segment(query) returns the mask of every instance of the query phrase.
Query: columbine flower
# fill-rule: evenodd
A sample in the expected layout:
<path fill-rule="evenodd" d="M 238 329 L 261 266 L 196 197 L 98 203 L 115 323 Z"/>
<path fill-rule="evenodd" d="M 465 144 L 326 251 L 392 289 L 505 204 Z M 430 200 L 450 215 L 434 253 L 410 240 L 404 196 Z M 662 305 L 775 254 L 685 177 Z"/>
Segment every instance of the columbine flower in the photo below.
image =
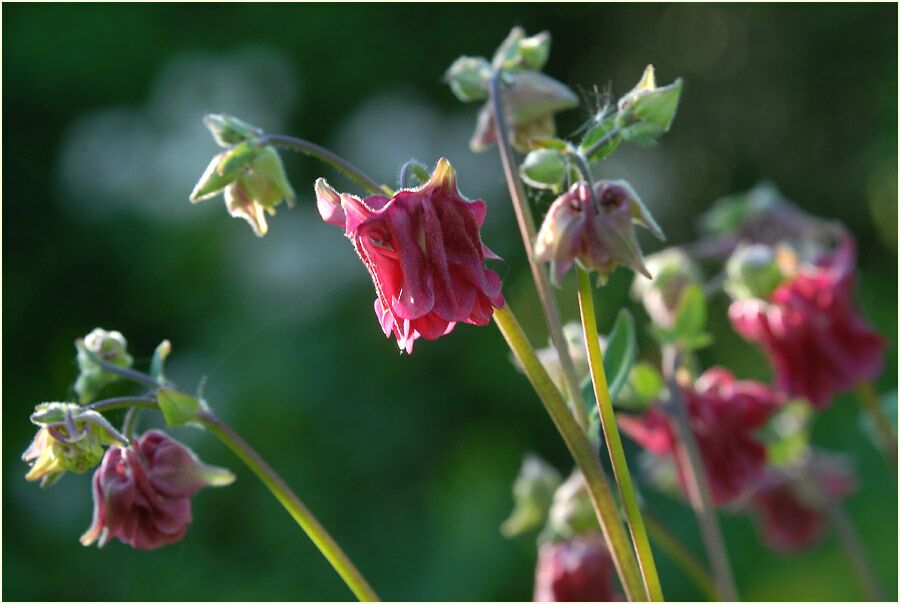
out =
<path fill-rule="evenodd" d="M 98 464 L 103 456 L 103 446 L 114 444 L 124 445 L 127 441 L 103 416 L 95 411 L 85 410 L 75 403 L 40 403 L 30 418 L 33 424 L 41 426 L 31 444 L 21 458 L 31 466 L 25 478 L 30 481 L 40 480 L 42 488 L 51 485 L 66 472 L 83 473 Z"/>
<path fill-rule="evenodd" d="M 223 193 L 228 211 L 233 217 L 242 218 L 248 222 L 257 236 L 263 237 L 267 231 L 266 213 L 274 216 L 276 207 L 285 200 L 290 208 L 295 203 L 295 194 L 287 179 L 281 159 L 277 151 L 270 145 L 260 145 L 258 139 L 263 134 L 261 130 L 229 116 L 211 114 L 204 120 L 219 145 L 227 149 L 214 157 L 196 185 L 190 196 L 190 202 L 195 203 Z"/>
<path fill-rule="evenodd" d="M 394 335 L 401 350 L 411 354 L 415 338 L 435 339 L 450 332 L 458 322 L 487 325 L 495 308 L 504 305 L 499 276 L 485 266 L 485 258 L 497 258 L 480 240 L 479 231 L 484 221 L 486 210 L 485 202 L 465 200 L 458 192 L 455 172 L 447 159 L 441 159 L 428 182 L 416 189 L 401 190 L 392 197 L 372 196 L 362 199 L 346 193 L 338 195 L 322 178 L 316 184 L 318 205 L 324 221 L 343 227 L 373 279 L 376 290 L 375 311 L 386 336 Z"/>
<path fill-rule="evenodd" d="M 558 285 L 564 275 L 577 260 L 584 269 L 599 271 L 601 281 L 618 265 L 627 266 L 649 278 L 651 277 L 644 264 L 633 223 L 641 224 L 660 239 L 664 239 L 663 233 L 631 187 L 623 181 L 600 181 L 594 185 L 593 205 L 588 184 L 582 181 L 575 184 L 552 204 L 537 236 L 534 255 L 538 260 L 551 263 L 554 282 Z"/>
<path fill-rule="evenodd" d="M 553 543 L 544 543 L 540 545 L 535 580 L 534 601 L 580 601 L 584 602 L 599 601 L 617 601 L 622 598 L 614 591 L 614 570 L 611 556 L 600 533 L 596 532 Z"/>
<path fill-rule="evenodd" d="M 778 470 L 770 470 L 760 484 L 749 503 L 749 507 L 756 521 L 761 539 L 769 548 L 782 553 L 795 553 L 805 550 L 819 541 L 825 532 L 827 520 L 815 495 L 807 492 L 800 481 L 786 472 Z M 847 498 L 855 489 L 855 479 L 843 458 L 817 456 L 811 468 L 813 478 L 817 480 L 825 496 L 837 499 Z"/>
<path fill-rule="evenodd" d="M 825 408 L 836 393 L 848 390 L 862 381 L 876 377 L 881 371 L 884 339 L 868 325 L 855 307 L 852 298 L 855 258 L 854 242 L 846 233 L 838 249 L 816 264 L 801 264 L 794 277 L 778 286 L 766 300 L 752 298 L 734 301 L 728 311 L 733 326 L 743 337 L 759 344 L 767 351 L 774 366 L 778 388 L 790 395 L 806 397 L 816 408 Z"/>
<path fill-rule="evenodd" d="M 736 499 L 762 476 L 766 460 L 766 451 L 763 445 L 754 438 L 753 430 L 762 426 L 777 407 L 778 399 L 765 385 L 752 381 L 737 381 L 728 369 L 713 367 L 703 374 L 691 388 L 681 387 L 691 422 L 691 428 L 700 450 L 713 498 L 717 504 L 728 503 Z M 671 419 L 659 408 L 652 408 L 640 417 L 620 415 L 619 422 L 622 429 L 651 453 L 669 456 L 675 455 L 676 433 Z"/>
<path fill-rule="evenodd" d="M 81 538 L 82 545 L 90 545 L 96 541 L 101 547 L 114 537 L 136 549 L 149 550 L 182 540 L 192 519 L 190 499 L 203 487 L 228 485 L 234 480 L 234 475 L 227 470 L 202 464 L 190 450 L 159 431 L 152 430 L 145 433 L 128 448 L 115 447 L 108 449 L 101 465 L 93 477 L 94 516 L 92 525 Z"/>

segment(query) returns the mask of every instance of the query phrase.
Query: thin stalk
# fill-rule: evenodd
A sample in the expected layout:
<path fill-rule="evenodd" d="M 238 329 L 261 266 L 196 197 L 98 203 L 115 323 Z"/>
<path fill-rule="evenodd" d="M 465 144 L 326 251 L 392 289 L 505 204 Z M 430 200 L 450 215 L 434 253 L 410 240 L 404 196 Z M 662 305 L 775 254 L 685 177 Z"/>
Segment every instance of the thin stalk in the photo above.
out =
<path fill-rule="evenodd" d="M 710 601 L 717 602 L 723 600 L 707 570 L 693 555 L 668 529 L 649 514 L 644 513 L 644 519 L 648 532 L 653 540 L 667 555 L 696 585 Z"/>
<path fill-rule="evenodd" d="M 504 173 L 526 253 L 551 341 L 558 353 L 563 372 L 563 381 L 571 406 L 571 410 L 582 430 L 586 431 L 589 424 L 588 413 L 567 342 L 563 334 L 561 316 L 556 300 L 553 294 L 546 270 L 534 258 L 534 244 L 536 233 L 534 219 L 527 201 L 523 186 L 519 179 L 517 162 L 509 142 L 509 132 L 501 101 L 501 85 L 502 71 L 498 69 L 491 82 L 491 103 L 495 123 L 497 144 Z"/>
<path fill-rule="evenodd" d="M 98 364 L 107 372 L 115 374 L 134 382 L 148 387 L 152 389 L 156 389 L 160 386 L 159 382 L 151 376 L 141 372 L 127 368 L 115 365 L 104 360 L 98 356 L 93 360 Z"/>
<path fill-rule="evenodd" d="M 389 189 L 379 184 L 357 167 L 345 159 L 325 148 L 309 141 L 295 137 L 277 134 L 266 134 L 256 141 L 258 146 L 275 145 L 285 148 L 296 150 L 330 165 L 355 182 L 370 193 L 378 195 L 390 194 Z"/>
<path fill-rule="evenodd" d="M 676 376 L 679 352 L 669 345 L 663 349 L 663 370 L 670 396 L 666 406 L 669 413 L 675 421 L 676 433 L 676 451 L 683 474 L 688 498 L 697 518 L 705 548 L 717 587 L 726 601 L 737 601 L 738 597 L 724 542 L 714 508 L 706 475 L 699 450 L 690 425 L 690 420 Z"/>
<path fill-rule="evenodd" d="M 360 601 L 379 601 L 378 597 L 365 579 L 330 535 L 298 497 L 260 455 L 223 421 L 209 412 L 202 412 L 197 416 L 201 423 L 222 442 L 251 469 L 306 533 Z"/>
<path fill-rule="evenodd" d="M 876 391 L 870 381 L 860 383 L 856 390 L 858 400 L 865 411 L 869 413 L 875 425 L 881 436 L 883 452 L 895 469 L 897 469 L 897 438 L 895 432 L 895 426 L 885 413 L 881 405 Z"/>
<path fill-rule="evenodd" d="M 868 599 L 872 601 L 887 601 L 886 596 L 874 571 L 871 561 L 866 552 L 863 544 L 852 522 L 841 504 L 835 499 L 824 494 L 821 498 L 823 508 L 846 555 L 862 589 Z M 817 485 L 819 490 L 821 491 L 821 485 Z"/>
<path fill-rule="evenodd" d="M 615 127 L 581 154 L 586 157 L 590 157 L 601 148 L 615 137 L 619 135 L 620 131 L 619 127 Z"/>
<path fill-rule="evenodd" d="M 658 573 L 635 491 L 617 426 L 604 368 L 599 342 L 592 288 L 588 272 L 577 266 L 579 305 L 593 387 L 606 446 L 625 511 L 627 521 L 647 592 L 651 601 L 663 601 L 663 595 Z"/>
<path fill-rule="evenodd" d="M 228 425 L 209 411 L 202 411 L 197 417 L 201 424 L 227 446 L 263 483 L 305 532 L 355 595 L 361 601 L 379 601 L 378 597 L 365 579 L 330 535 L 298 497 L 262 457 Z M 160 410 L 155 397 L 150 396 L 110 398 L 87 405 L 83 408 L 98 411 L 106 411 L 124 408 L 153 409 Z M 133 372 L 151 379 L 149 375 Z"/>
<path fill-rule="evenodd" d="M 510 348 L 521 364 L 528 378 L 562 437 L 586 481 L 591 500 L 610 551 L 621 583 L 629 600 L 634 601 L 645 601 L 647 597 L 635 555 L 621 522 L 616 504 L 600 463 L 587 437 L 571 415 L 561 395 L 536 355 L 508 304 L 502 308 L 494 310 L 494 320 Z"/>
<path fill-rule="evenodd" d="M 132 407 L 127 410 L 123 423 L 122 430 L 123 435 L 130 441 L 136 426 L 138 418 L 142 410 L 140 407 Z"/>

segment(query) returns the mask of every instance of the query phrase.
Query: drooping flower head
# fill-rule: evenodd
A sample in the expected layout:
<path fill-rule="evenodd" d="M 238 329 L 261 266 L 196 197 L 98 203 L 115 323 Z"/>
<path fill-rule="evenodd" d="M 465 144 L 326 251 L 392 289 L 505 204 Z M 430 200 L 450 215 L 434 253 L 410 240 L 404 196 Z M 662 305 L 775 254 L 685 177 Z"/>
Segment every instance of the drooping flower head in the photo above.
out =
<path fill-rule="evenodd" d="M 862 381 L 874 378 L 881 372 L 885 340 L 867 324 L 855 306 L 852 297 L 855 266 L 855 246 L 850 234 L 844 233 L 838 248 L 815 263 L 801 263 L 795 274 L 776 287 L 766 299 L 750 298 L 734 300 L 729 309 L 729 316 L 736 331 L 745 338 L 762 346 L 767 352 L 774 367 L 778 388 L 789 395 L 805 397 L 817 408 L 827 407 L 835 394 L 850 389 Z"/>
<path fill-rule="evenodd" d="M 846 460 L 842 457 L 817 455 L 808 469 L 812 478 L 820 483 L 815 493 L 810 493 L 796 477 L 785 471 L 774 469 L 767 472 L 749 503 L 750 510 L 757 523 L 760 537 L 764 544 L 775 551 L 786 554 L 800 552 L 816 544 L 824 534 L 827 524 L 827 519 L 816 496 L 818 494 L 837 499 L 847 498 L 855 489 L 855 480 Z"/>
<path fill-rule="evenodd" d="M 600 533 L 594 532 L 553 543 L 544 543 L 540 545 L 535 577 L 534 601 L 543 602 L 577 601 L 588 602 L 621 600 L 614 587 L 615 572 L 610 554 Z"/>
<path fill-rule="evenodd" d="M 160 431 L 151 429 L 126 448 L 114 447 L 108 449 L 93 479 L 94 513 L 93 523 L 81 538 L 82 544 L 87 545 L 97 542 L 101 547 L 114 537 L 136 549 L 150 550 L 179 541 L 183 538 L 192 520 L 190 499 L 203 487 L 228 485 L 234 480 L 234 475 L 227 470 L 202 464 L 190 450 Z"/>
<path fill-rule="evenodd" d="M 698 445 L 714 501 L 719 505 L 733 501 L 759 480 L 763 473 L 766 460 L 766 449 L 754 436 L 753 431 L 763 425 L 778 406 L 779 402 L 775 394 L 759 382 L 736 380 L 731 372 L 721 367 L 714 367 L 705 372 L 691 387 L 681 386 L 691 423 L 691 428 Z M 659 408 L 653 407 L 640 417 L 619 416 L 620 427 L 647 450 L 658 455 L 675 456 L 676 433 L 671 419 Z M 679 474 L 683 475 L 683 470 L 679 464 Z"/>
<path fill-rule="evenodd" d="M 494 308 L 504 305 L 499 275 L 485 266 L 485 258 L 497 258 L 481 241 L 479 232 L 485 219 L 486 205 L 482 200 L 469 201 L 458 193 L 455 171 L 446 159 L 441 159 L 428 182 L 418 188 L 398 191 L 393 197 L 371 196 L 362 199 L 346 193 L 339 194 L 321 178 L 316 184 L 318 206 L 324 221 L 342 227 L 371 275 L 376 289 L 375 311 L 386 336 L 394 335 L 401 350 L 411 353 L 415 339 L 422 337 L 430 341 L 450 332 L 458 322 L 484 326 L 490 321 Z"/>
<path fill-rule="evenodd" d="M 644 264 L 633 223 L 641 224 L 660 239 L 664 239 L 663 233 L 632 188 L 623 181 L 600 181 L 595 184 L 592 198 L 588 183 L 581 181 L 574 185 L 551 205 L 537 236 L 534 254 L 537 260 L 551 263 L 553 280 L 557 285 L 576 261 L 585 269 L 598 271 L 602 279 L 619 265 L 627 266 L 649 278 L 651 277 Z"/>

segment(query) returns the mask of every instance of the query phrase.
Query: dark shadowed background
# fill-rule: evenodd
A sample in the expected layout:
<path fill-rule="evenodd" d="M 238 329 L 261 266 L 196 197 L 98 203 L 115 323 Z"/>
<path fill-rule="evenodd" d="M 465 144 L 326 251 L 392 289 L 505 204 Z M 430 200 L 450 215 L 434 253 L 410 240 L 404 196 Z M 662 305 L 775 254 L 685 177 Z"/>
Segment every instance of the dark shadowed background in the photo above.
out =
<path fill-rule="evenodd" d="M 401 163 L 414 157 L 430 165 L 444 155 L 457 167 L 462 193 L 488 201 L 485 241 L 507 260 L 499 266 L 508 299 L 539 346 L 546 340 L 494 149 L 476 157 L 466 148 L 478 107 L 458 104 L 440 77 L 458 54 L 490 55 L 514 24 L 554 35 L 547 72 L 583 94 L 587 105 L 559 117 L 560 132 L 575 131 L 592 109 L 594 85 L 625 93 L 652 61 L 662 84 L 682 75 L 685 93 L 673 129 L 654 150 L 623 149 L 600 169 L 605 176 L 630 178 L 675 244 L 691 238 L 697 216 L 715 199 L 769 178 L 805 210 L 846 222 L 859 240 L 859 304 L 889 342 L 881 391 L 897 389 L 897 8 L 893 5 L 357 5 L 8 5 L 3 6 L 3 599 L 30 600 L 259 600 L 348 599 L 351 594 L 266 490 L 216 440 L 187 428 L 176 432 L 208 462 L 234 468 L 239 481 L 228 489 L 203 491 L 194 501 L 195 522 L 184 542 L 147 554 L 114 542 L 101 551 L 77 543 L 92 518 L 89 476 L 69 475 L 47 492 L 25 481 L 21 454 L 34 434 L 27 417 L 37 402 L 70 398 L 75 372 L 73 340 L 97 326 L 123 331 L 138 362 L 146 362 L 162 337 L 172 341 L 171 378 L 188 391 L 205 375 L 207 399 L 286 477 L 387 600 L 529 600 L 536 554 L 532 537 L 504 540 L 497 529 L 511 507 L 510 486 L 525 452 L 536 451 L 567 474 L 572 466 L 562 442 L 493 327 L 459 326 L 448 338 L 419 344 L 409 358 L 384 339 L 372 312 L 372 283 L 340 231 L 321 222 L 313 206 L 312 182 L 320 175 L 349 188 L 333 171 L 297 154 L 284 155 L 300 204 L 279 210 L 264 240 L 227 215 L 220 198 L 192 208 L 186 198 L 216 148 L 200 120 L 206 112 L 226 111 L 275 132 L 295 134 L 326 144 L 392 186 Z M 747 516 L 721 515 L 740 591 L 745 599 L 855 600 L 861 595 L 833 538 L 797 557 L 778 556 L 763 549 Z M 815 423 L 816 443 L 854 455 L 863 488 L 848 504 L 891 599 L 897 595 L 897 487 L 874 447 L 859 430 L 856 400 L 842 396 Z M 711 300 L 717 341 L 701 358 L 733 367 L 739 377 L 769 378 L 764 358 L 729 331 L 722 296 Z M 699 555 L 701 551 L 693 516 L 682 503 L 644 489 L 653 509 Z M 631 275 L 620 270 L 600 294 L 601 331 L 607 331 L 616 308 L 627 304 L 646 320 L 627 296 Z M 661 577 L 669 599 L 694 599 L 701 595 L 660 552 Z M 577 317 L 573 283 L 567 280 L 561 303 L 567 319 Z"/>

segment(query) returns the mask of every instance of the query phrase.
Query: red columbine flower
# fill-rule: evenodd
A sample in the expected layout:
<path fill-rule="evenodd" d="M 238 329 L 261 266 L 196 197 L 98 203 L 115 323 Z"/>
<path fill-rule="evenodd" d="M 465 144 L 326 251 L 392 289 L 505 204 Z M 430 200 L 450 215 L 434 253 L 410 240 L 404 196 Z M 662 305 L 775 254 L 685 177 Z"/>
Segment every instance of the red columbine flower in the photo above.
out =
<path fill-rule="evenodd" d="M 219 486 L 229 484 L 235 478 L 229 471 L 202 464 L 190 450 L 159 431 L 152 430 L 145 433 L 128 448 L 113 447 L 108 449 L 101 465 L 93 477 L 94 516 L 92 525 L 81 538 L 82 544 L 89 545 L 97 541 L 101 547 L 114 537 L 136 549 L 150 550 L 179 541 L 183 538 L 192 520 L 190 498 L 204 486 Z"/>
<path fill-rule="evenodd" d="M 498 258 L 481 242 L 479 232 L 485 218 L 486 208 L 484 201 L 467 201 L 458 192 L 455 172 L 447 159 L 441 159 L 428 182 L 416 189 L 399 191 L 393 197 L 371 196 L 361 199 L 346 193 L 338 195 L 322 178 L 316 184 L 318 206 L 324 221 L 343 227 L 373 279 L 377 293 L 375 310 L 386 337 L 394 334 L 401 349 L 411 354 L 415 338 L 435 339 L 450 332 L 458 322 L 485 326 L 490 320 L 494 307 L 500 308 L 504 303 L 499 276 L 485 266 L 485 258 Z"/>
<path fill-rule="evenodd" d="M 691 421 L 691 427 L 698 444 L 715 504 L 724 504 L 735 500 L 762 476 L 766 459 L 765 447 L 753 437 L 753 430 L 763 425 L 778 405 L 776 397 L 765 385 L 752 381 L 737 381 L 728 369 L 714 367 L 705 372 L 691 388 L 681 387 Z M 676 438 L 673 424 L 669 417 L 658 408 L 652 408 L 641 417 L 620 415 L 619 420 L 622 429 L 651 453 L 662 455 L 675 455 Z M 679 474 L 684 476 L 679 463 Z"/>
<path fill-rule="evenodd" d="M 588 183 L 581 181 L 557 198 L 551 206 L 538 233 L 535 246 L 535 259 L 551 263 L 551 276 L 557 285 L 576 261 L 587 270 L 598 270 L 602 279 L 620 264 L 651 278 L 645 266 L 633 223 L 641 224 L 659 238 L 664 239 L 662 232 L 631 187 L 623 181 L 601 181 L 595 184 L 593 193 L 594 205 Z"/>
<path fill-rule="evenodd" d="M 761 539 L 769 548 L 782 553 L 797 553 L 817 543 L 824 533 L 827 523 L 826 519 L 814 497 L 804 491 L 803 485 L 784 472 L 770 469 L 749 502 L 750 509 L 757 522 Z M 855 489 L 855 481 L 845 461 L 841 458 L 833 459 L 814 460 L 811 473 L 826 496 L 838 499 L 847 498 Z"/>
<path fill-rule="evenodd" d="M 611 557 L 602 537 L 598 532 L 555 543 L 545 543 L 540 545 L 536 571 L 534 601 L 585 601 L 617 601 L 622 598 L 613 590 L 614 570 Z"/>
<path fill-rule="evenodd" d="M 748 340 L 758 343 L 767 351 L 774 366 L 778 387 L 789 395 L 806 397 L 816 408 L 826 408 L 835 393 L 848 390 L 860 382 L 877 376 L 882 369 L 883 338 L 868 325 L 855 307 L 852 298 L 855 258 L 855 246 L 850 234 L 844 234 L 839 249 L 816 264 L 801 265 L 796 276 L 777 287 L 767 300 L 755 299 L 736 300 L 730 307 L 729 316 L 736 331 Z"/>

